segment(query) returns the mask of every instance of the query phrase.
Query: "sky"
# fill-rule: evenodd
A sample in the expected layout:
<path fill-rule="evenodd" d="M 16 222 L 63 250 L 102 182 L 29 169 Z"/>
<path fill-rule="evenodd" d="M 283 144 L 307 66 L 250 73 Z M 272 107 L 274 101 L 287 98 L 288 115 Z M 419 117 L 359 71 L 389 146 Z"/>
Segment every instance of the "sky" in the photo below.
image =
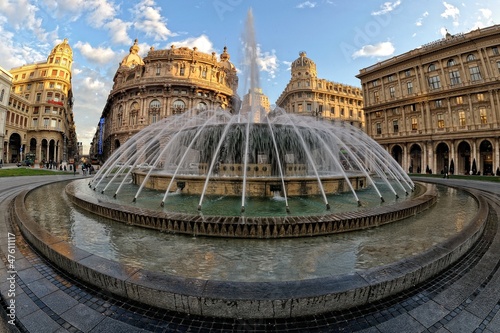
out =
<path fill-rule="evenodd" d="M 355 77 L 361 69 L 440 39 L 448 32 L 455 34 L 500 23 L 500 7 L 497 0 L 417 0 L 308 0 L 94 0 L 0 0 L 0 66 L 7 70 L 23 65 L 46 60 L 52 48 L 66 37 L 73 50 L 74 56 L 72 83 L 74 98 L 74 112 L 78 141 L 83 143 L 84 154 L 87 154 L 101 114 L 113 83 L 113 77 L 123 57 L 127 55 L 134 39 L 138 39 L 140 50 L 139 54 L 144 57 L 152 45 L 156 49 L 167 49 L 172 45 L 194 47 L 203 52 L 220 54 L 227 45 L 231 61 L 239 71 L 243 62 L 242 39 L 248 12 L 252 11 L 258 51 L 260 86 L 273 105 L 290 80 L 290 64 L 299 57 L 299 52 L 305 51 L 310 59 L 316 63 L 319 78 L 360 87 L 360 81 Z M 240 76 L 240 98 L 244 94 Z"/>

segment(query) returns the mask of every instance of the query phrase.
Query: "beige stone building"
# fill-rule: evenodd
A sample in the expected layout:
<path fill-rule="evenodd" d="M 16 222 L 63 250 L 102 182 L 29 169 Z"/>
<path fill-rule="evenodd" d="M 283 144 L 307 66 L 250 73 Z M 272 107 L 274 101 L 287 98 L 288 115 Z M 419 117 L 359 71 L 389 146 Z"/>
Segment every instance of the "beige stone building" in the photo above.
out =
<path fill-rule="evenodd" d="M 367 133 L 388 150 L 405 170 L 415 172 L 426 172 L 429 168 L 434 174 L 449 169 L 457 175 L 477 171 L 486 174 L 496 173 L 500 160 L 500 24 L 486 28 L 475 30 L 465 34 L 449 35 L 442 39 L 360 70 L 358 77 L 361 81 L 363 90 Z"/>
<path fill-rule="evenodd" d="M 65 162 L 77 154 L 76 135 L 73 112 L 73 98 L 71 80 L 71 69 L 73 61 L 73 52 L 66 39 L 53 48 L 46 61 L 26 65 L 9 70 L 13 80 L 6 115 L 5 137 L 3 141 L 4 162 L 16 162 L 28 159 L 39 163 L 43 161 L 56 163 Z"/>
<path fill-rule="evenodd" d="M 122 61 L 114 77 L 114 84 L 103 110 L 90 150 L 90 156 L 105 160 L 128 139 L 143 128 L 163 118 L 189 111 L 197 112 L 209 109 L 225 109 L 233 112 L 239 108 L 240 102 L 237 96 L 238 79 L 235 66 L 229 61 L 230 57 L 226 47 L 218 59 L 214 51 L 210 54 L 198 51 L 196 47 L 191 49 L 186 47 L 177 48 L 173 45 L 168 49 L 156 50 L 152 48 L 143 60 L 138 53 L 139 47 L 136 40 L 129 53 Z"/>
<path fill-rule="evenodd" d="M 322 79 L 317 77 L 317 72 L 316 65 L 312 60 L 307 57 L 306 52 L 300 52 L 299 58 L 294 61 L 291 66 L 291 79 L 277 100 L 275 104 L 290 113 L 312 116 L 325 120 L 339 120 L 348 122 L 356 127 L 363 128 L 364 124 L 363 101 L 362 91 L 359 87 L 355 87 Z"/>
<path fill-rule="evenodd" d="M 8 109 L 10 93 L 12 86 L 12 75 L 6 70 L 0 67 L 0 142 L 2 143 L 0 146 L 0 167 L 5 160 L 4 149 L 5 144 L 6 120 Z"/>

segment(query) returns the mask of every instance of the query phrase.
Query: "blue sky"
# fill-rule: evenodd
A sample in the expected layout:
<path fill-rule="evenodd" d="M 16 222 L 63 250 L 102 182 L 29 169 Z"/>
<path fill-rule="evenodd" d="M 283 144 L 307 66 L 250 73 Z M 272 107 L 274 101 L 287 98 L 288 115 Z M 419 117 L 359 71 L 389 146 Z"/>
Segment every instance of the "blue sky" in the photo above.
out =
<path fill-rule="evenodd" d="M 290 65 L 303 50 L 317 65 L 318 77 L 355 86 L 361 86 L 356 76 L 360 69 L 442 38 L 447 29 L 452 34 L 467 32 L 471 30 L 500 23 L 500 7 L 497 0 L 454 1 L 422 0 L 360 0 L 356 1 L 344 0 L 155 0 L 0 0 L 0 33 L 2 40 L 0 51 L 0 66 L 8 70 L 27 63 L 45 60 L 53 46 L 67 37 L 74 52 L 73 85 L 75 99 L 74 110 L 78 139 L 84 146 L 84 153 L 88 153 L 88 148 L 112 84 L 112 79 L 122 58 L 126 55 L 135 38 L 139 41 L 143 57 L 152 45 L 157 49 L 166 49 L 171 45 L 197 47 L 200 51 L 220 53 L 226 45 L 233 62 L 238 69 L 242 60 L 241 39 L 248 10 L 252 8 L 257 43 L 259 48 L 260 84 L 273 105 L 290 79 Z"/>

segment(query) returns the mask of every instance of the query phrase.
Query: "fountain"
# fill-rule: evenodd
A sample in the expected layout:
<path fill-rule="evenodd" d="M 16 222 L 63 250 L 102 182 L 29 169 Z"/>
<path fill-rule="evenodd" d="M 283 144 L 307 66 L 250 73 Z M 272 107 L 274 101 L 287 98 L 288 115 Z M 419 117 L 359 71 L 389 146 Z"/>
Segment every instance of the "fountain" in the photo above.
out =
<path fill-rule="evenodd" d="M 283 318 L 316 314 L 359 306 L 376 301 L 416 285 L 444 269 L 463 255 L 481 235 L 487 215 L 485 200 L 457 190 L 444 190 L 433 185 L 413 182 L 387 152 L 360 130 L 345 123 L 320 121 L 311 117 L 292 115 L 276 108 L 269 113 L 251 103 L 235 115 L 222 110 L 191 111 L 164 119 L 144 129 L 119 148 L 91 180 L 73 181 L 63 187 L 48 188 L 49 193 L 61 193 L 54 208 L 42 210 L 47 194 L 43 190 L 20 194 L 13 205 L 12 213 L 25 238 L 55 264 L 86 282 L 117 295 L 164 309 L 206 316 L 241 318 Z M 250 95 L 259 92 L 255 40 L 250 12 L 246 30 L 246 60 Z M 445 228 L 434 222 L 444 215 L 451 216 L 462 223 Z M 461 200 L 458 208 L 443 200 L 437 205 L 440 195 Z M 362 251 L 372 257 L 369 264 L 360 264 Z M 53 224 L 61 216 L 64 222 Z M 55 216 L 41 216 L 51 211 Z M 366 239 L 372 242 L 366 250 Z"/>

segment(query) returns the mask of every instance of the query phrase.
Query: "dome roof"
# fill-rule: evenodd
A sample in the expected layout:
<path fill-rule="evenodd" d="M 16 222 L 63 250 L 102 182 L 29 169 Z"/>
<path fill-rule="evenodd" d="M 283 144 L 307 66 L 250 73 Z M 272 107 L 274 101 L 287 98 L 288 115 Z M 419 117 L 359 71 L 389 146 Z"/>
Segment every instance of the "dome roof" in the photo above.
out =
<path fill-rule="evenodd" d="M 306 53 L 305 51 L 301 51 L 299 54 L 299 58 L 294 61 L 291 66 L 292 68 L 299 67 L 310 67 L 314 66 L 315 68 L 316 64 L 312 60 L 308 58 Z"/>
<path fill-rule="evenodd" d="M 68 39 L 66 37 L 63 41 L 55 46 L 54 47 L 51 52 L 51 55 L 53 55 L 57 53 L 61 54 L 65 54 L 69 57 L 73 57 L 73 53 L 72 49 L 68 43 Z"/>
<path fill-rule="evenodd" d="M 120 64 L 122 65 L 120 66 L 134 67 L 137 65 L 144 65 L 144 63 L 142 59 L 138 54 L 139 50 L 138 41 L 139 40 L 135 39 L 134 43 L 130 48 L 129 53 L 130 51 L 129 55 L 125 56 Z"/>
<path fill-rule="evenodd" d="M 229 53 L 227 52 L 227 48 L 225 45 L 223 52 L 220 56 L 220 63 L 221 67 L 231 70 L 235 70 L 235 66 L 229 61 L 230 57 Z"/>

